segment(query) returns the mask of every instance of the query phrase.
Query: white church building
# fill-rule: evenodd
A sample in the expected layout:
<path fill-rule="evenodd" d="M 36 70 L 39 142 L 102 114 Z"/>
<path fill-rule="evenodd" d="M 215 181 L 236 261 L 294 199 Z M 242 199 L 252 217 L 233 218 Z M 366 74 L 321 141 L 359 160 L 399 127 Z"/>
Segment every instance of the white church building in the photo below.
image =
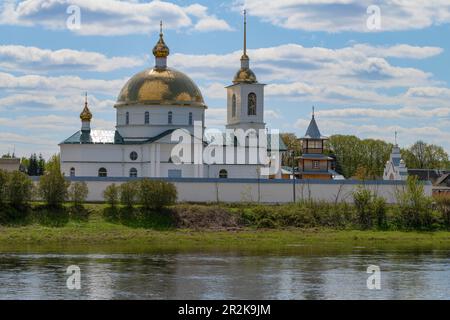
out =
<path fill-rule="evenodd" d="M 216 178 L 281 178 L 281 169 L 264 175 L 262 169 L 270 166 L 275 161 L 272 157 L 269 163 L 261 158 L 250 162 L 250 153 L 263 151 L 268 155 L 277 149 L 281 152 L 285 151 L 286 147 L 281 139 L 272 135 L 261 135 L 266 129 L 264 121 L 264 84 L 259 83 L 249 65 L 249 58 L 246 53 L 246 23 L 244 19 L 244 47 L 241 59 L 241 67 L 237 72 L 231 84 L 227 88 L 227 120 L 226 129 L 241 129 L 250 134 L 244 141 L 238 140 L 234 137 L 224 134 L 223 149 L 227 148 L 232 150 L 231 158 L 210 150 L 215 141 L 205 136 L 205 113 L 207 106 L 197 85 L 184 73 L 168 67 L 167 62 L 169 50 L 164 41 L 161 27 L 159 40 L 153 49 L 155 60 L 155 66 L 138 73 L 129 79 L 120 92 L 116 104 L 116 130 L 96 130 L 91 128 L 92 115 L 86 99 L 84 108 L 80 115 L 82 128 L 60 144 L 61 170 L 66 176 L 77 177 L 131 177 Z M 189 149 L 195 154 L 209 153 L 217 160 L 207 163 L 195 161 L 195 156 L 183 161 L 173 160 L 174 148 L 180 148 L 180 140 L 174 139 L 181 129 L 190 136 L 188 140 L 182 139 L 185 148 L 182 155 Z M 267 142 L 268 146 L 264 150 L 264 145 L 248 146 L 247 142 L 252 136 Z M 246 155 L 244 162 L 235 160 L 242 154 Z M 271 147 L 271 140 L 275 141 L 276 147 Z"/>

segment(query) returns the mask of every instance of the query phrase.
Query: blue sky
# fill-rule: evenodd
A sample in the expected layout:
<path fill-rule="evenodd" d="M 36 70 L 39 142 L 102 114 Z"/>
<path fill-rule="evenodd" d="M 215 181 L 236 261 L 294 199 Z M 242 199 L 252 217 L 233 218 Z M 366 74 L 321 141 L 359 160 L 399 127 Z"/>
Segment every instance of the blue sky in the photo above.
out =
<path fill-rule="evenodd" d="M 47 157 L 58 151 L 58 143 L 79 129 L 84 92 L 88 91 L 91 110 L 94 114 L 93 127 L 113 130 L 115 119 L 114 103 L 121 88 L 133 74 L 154 64 L 151 49 L 157 40 L 160 18 L 164 21 L 165 40 L 171 51 L 167 64 L 191 76 L 201 89 L 208 107 L 206 118 L 208 127 L 222 127 L 225 122 L 226 93 L 224 87 L 229 84 L 238 68 L 242 47 L 242 8 L 248 10 L 248 45 L 251 66 L 260 82 L 267 84 L 265 104 L 267 126 L 285 132 L 304 133 L 310 118 L 311 106 L 315 106 L 319 126 L 324 134 L 350 134 L 393 141 L 395 131 L 399 132 L 398 142 L 405 147 L 420 139 L 441 145 L 450 153 L 450 40 L 450 0 L 412 1 L 382 0 L 321 0 L 315 1 L 295 0 L 193 1 L 39 0 L 18 1 L 7 0 L 0 3 L 0 154 L 15 150 L 19 157 L 41 152 Z M 80 8 L 81 20 L 80 29 L 68 29 L 66 21 L 68 17 L 67 8 L 72 5 Z M 381 21 L 378 30 L 369 30 L 366 23 L 373 13 L 366 10 L 371 5 L 378 5 Z"/>

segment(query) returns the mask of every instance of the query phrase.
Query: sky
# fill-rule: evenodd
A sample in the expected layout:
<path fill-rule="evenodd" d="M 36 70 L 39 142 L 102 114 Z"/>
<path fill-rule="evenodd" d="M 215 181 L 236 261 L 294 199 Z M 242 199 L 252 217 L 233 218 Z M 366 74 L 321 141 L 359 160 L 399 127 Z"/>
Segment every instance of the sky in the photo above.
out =
<path fill-rule="evenodd" d="M 226 120 L 226 86 L 230 84 L 235 73 L 239 69 L 243 43 L 243 9 L 247 9 L 247 44 L 251 67 L 260 82 L 265 84 L 265 119 L 268 128 L 302 135 L 306 131 L 313 105 L 319 127 L 324 135 L 348 134 L 394 142 L 394 132 L 398 131 L 398 144 L 406 148 L 418 140 L 441 145 L 450 154 L 450 0 L 232 0 L 228 1 L 68 0 L 1 0 L 0 5 L 0 155 L 9 152 L 28 157 L 32 153 L 42 153 L 46 158 L 59 151 L 59 143 L 81 128 L 79 115 L 83 107 L 84 93 L 88 92 L 89 104 L 93 115 L 92 128 L 113 130 L 115 125 L 115 102 L 122 86 L 137 72 L 155 66 L 151 50 L 158 39 L 159 21 L 163 20 L 165 41 L 170 49 L 168 65 L 189 75 L 199 85 L 207 105 L 206 122 L 207 127 L 223 128 Z"/>

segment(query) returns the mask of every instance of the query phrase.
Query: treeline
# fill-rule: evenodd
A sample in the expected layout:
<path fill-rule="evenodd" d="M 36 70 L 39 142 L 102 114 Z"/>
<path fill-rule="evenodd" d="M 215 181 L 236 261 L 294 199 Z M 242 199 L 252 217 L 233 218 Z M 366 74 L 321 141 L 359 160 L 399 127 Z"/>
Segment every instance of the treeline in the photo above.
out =
<path fill-rule="evenodd" d="M 355 136 L 349 135 L 332 135 L 326 143 L 324 152 L 335 158 L 336 166 L 336 171 L 347 178 L 363 179 L 378 179 L 382 177 L 385 165 L 389 158 L 393 145 L 382 140 L 372 139 L 361 139 Z M 407 167 L 411 169 L 450 169 L 450 163 L 449 156 L 442 147 L 432 144 L 428 144 L 422 141 L 418 141 L 410 147 L 405 149 L 401 149 L 401 155 Z M 298 138 L 293 133 L 284 133 L 282 138 L 289 150 L 293 150 L 296 157 L 302 155 L 301 144 Z M 296 162 L 288 152 L 282 159 L 282 164 L 286 166 L 292 166 L 292 161 L 295 161 L 293 166 L 297 166 Z"/>
<path fill-rule="evenodd" d="M 28 175 L 19 171 L 7 172 L 0 169 L 0 223 L 8 223 L 22 220 L 27 217 L 38 214 L 48 219 L 57 221 L 70 215 L 79 218 L 88 219 L 89 212 L 84 205 L 89 193 L 88 185 L 84 182 L 69 182 L 61 172 L 59 156 L 53 156 L 46 165 L 45 174 L 40 177 L 36 187 Z M 110 206 L 109 214 L 116 210 L 119 211 L 119 204 L 122 204 L 123 209 L 130 213 L 136 205 L 145 213 L 160 210 L 164 207 L 174 204 L 177 198 L 177 190 L 172 183 L 157 180 L 143 179 L 124 183 L 119 186 L 113 184 L 107 187 L 104 193 L 105 200 Z M 38 198 L 38 203 L 31 203 Z"/>

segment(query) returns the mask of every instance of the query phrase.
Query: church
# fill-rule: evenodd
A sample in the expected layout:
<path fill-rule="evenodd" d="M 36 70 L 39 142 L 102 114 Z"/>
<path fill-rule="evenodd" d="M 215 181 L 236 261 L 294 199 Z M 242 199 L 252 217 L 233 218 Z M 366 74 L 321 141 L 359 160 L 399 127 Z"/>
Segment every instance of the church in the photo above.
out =
<path fill-rule="evenodd" d="M 281 169 L 273 164 L 278 160 L 275 154 L 286 151 L 286 147 L 279 136 L 267 134 L 264 119 L 264 84 L 258 82 L 255 74 L 250 68 L 250 61 L 246 49 L 246 20 L 244 14 L 244 44 L 240 67 L 230 85 L 226 87 L 227 97 L 227 118 L 226 131 L 239 131 L 247 133 L 243 139 L 227 134 L 221 134 L 224 139 L 217 139 L 217 135 L 209 138 L 205 133 L 205 112 L 207 108 L 201 92 L 193 80 L 183 73 L 168 66 L 169 49 L 164 40 L 161 23 L 159 39 L 153 49 L 155 65 L 132 76 L 121 90 L 114 106 L 116 114 L 116 130 L 96 130 L 91 127 L 92 114 L 86 97 L 84 108 L 80 114 L 81 129 L 60 143 L 61 169 L 66 176 L 77 177 L 132 177 L 210 178 L 281 178 Z M 182 157 L 191 151 L 195 154 L 208 154 L 213 160 L 206 163 L 185 156 L 182 162 L 177 155 Z M 254 160 L 252 154 L 264 155 Z M 259 141 L 256 145 L 248 142 L 255 139 Z M 184 138 L 179 140 L 180 132 L 185 133 Z M 184 149 L 179 153 L 180 143 L 184 145 Z M 217 145 L 228 152 L 218 151 Z M 243 161 L 235 161 L 243 155 Z M 177 156 L 173 157 L 176 149 Z"/>

